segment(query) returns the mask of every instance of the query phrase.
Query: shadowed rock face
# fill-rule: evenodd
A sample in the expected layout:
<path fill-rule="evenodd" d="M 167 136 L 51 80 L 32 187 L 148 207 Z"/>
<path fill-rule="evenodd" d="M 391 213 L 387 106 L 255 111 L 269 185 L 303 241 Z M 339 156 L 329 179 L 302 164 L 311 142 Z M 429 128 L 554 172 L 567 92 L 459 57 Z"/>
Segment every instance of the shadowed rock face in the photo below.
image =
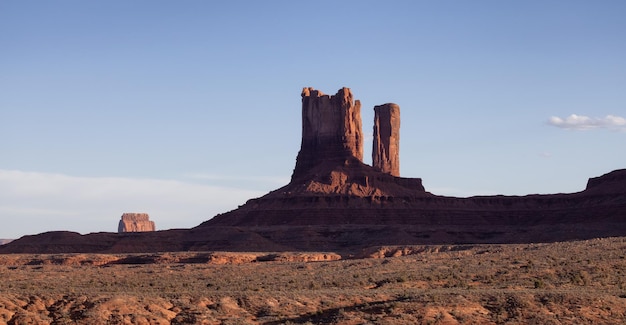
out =
<path fill-rule="evenodd" d="M 375 114 L 374 118 L 373 137 L 372 163 L 373 167 L 385 173 L 389 173 L 393 176 L 400 176 L 399 142 L 400 140 L 400 107 L 396 104 L 389 103 L 374 107 Z"/>
<path fill-rule="evenodd" d="M 598 177 L 590 178 L 587 183 L 586 192 L 592 193 L 596 195 L 612 195 L 621 194 L 626 195 L 626 170 L 616 170 L 604 175 Z M 626 210 L 624 213 L 626 214 Z"/>
<path fill-rule="evenodd" d="M 124 213 L 118 225 L 118 233 L 131 232 L 144 232 L 155 231 L 155 223 L 149 220 L 149 215 L 146 213 Z"/>

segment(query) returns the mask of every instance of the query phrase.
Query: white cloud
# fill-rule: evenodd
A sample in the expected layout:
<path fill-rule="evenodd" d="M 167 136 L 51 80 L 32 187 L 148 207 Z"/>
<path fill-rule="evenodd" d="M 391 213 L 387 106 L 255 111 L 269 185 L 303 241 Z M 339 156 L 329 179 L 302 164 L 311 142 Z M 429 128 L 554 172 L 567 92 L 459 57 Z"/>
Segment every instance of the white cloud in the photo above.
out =
<path fill-rule="evenodd" d="M 550 152 L 540 152 L 539 155 L 540 157 L 545 158 L 550 158 L 552 157 L 552 153 Z"/>
<path fill-rule="evenodd" d="M 0 169 L 0 218 L 5 221 L 0 231 L 0 238 L 14 238 L 22 235 L 54 230 L 65 230 L 81 232 L 116 231 L 120 215 L 125 212 L 147 212 L 156 224 L 158 229 L 193 227 L 217 214 L 231 210 L 244 203 L 249 199 L 261 196 L 264 192 L 225 187 L 194 184 L 171 180 L 121 178 L 115 177 L 77 177 L 66 175 Z"/>
<path fill-rule="evenodd" d="M 602 128 L 609 129 L 626 131 L 626 119 L 622 117 L 613 115 L 608 115 L 603 118 L 596 118 L 580 115 L 573 114 L 565 118 L 562 118 L 554 116 L 550 117 L 548 121 L 550 125 L 562 128 L 574 130 L 586 130 Z"/>

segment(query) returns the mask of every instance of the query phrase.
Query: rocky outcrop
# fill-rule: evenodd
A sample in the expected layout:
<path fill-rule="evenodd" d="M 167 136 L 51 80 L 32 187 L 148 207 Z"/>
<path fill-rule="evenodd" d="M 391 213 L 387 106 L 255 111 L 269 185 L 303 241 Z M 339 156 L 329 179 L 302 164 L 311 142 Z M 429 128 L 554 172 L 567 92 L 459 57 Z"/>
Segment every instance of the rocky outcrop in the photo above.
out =
<path fill-rule="evenodd" d="M 374 107 L 375 114 L 374 118 L 373 137 L 372 163 L 373 167 L 385 173 L 400 177 L 399 143 L 400 139 L 400 107 L 396 104 L 389 103 Z"/>
<path fill-rule="evenodd" d="M 118 233 L 131 232 L 148 232 L 155 231 L 155 223 L 149 220 L 149 215 L 146 213 L 124 213 L 122 216 L 118 226 Z"/>
<path fill-rule="evenodd" d="M 356 160 L 361 162 L 363 158 L 363 139 L 360 109 L 360 101 L 354 100 L 350 88 L 342 88 L 333 96 L 326 95 L 310 87 L 302 90 L 302 134 L 301 147 L 296 160 L 296 165 L 292 176 L 292 180 L 300 179 L 307 176 L 311 169 L 323 162 L 342 163 L 346 160 Z"/>

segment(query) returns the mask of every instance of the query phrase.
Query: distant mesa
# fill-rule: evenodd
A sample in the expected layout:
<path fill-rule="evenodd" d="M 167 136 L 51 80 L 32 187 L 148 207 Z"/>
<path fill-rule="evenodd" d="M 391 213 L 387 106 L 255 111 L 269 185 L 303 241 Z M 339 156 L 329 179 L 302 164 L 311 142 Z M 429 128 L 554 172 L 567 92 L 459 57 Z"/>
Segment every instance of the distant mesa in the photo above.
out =
<path fill-rule="evenodd" d="M 135 232 L 151 232 L 156 230 L 154 222 L 149 220 L 149 215 L 146 213 L 124 213 L 122 216 L 118 226 L 118 233 Z"/>

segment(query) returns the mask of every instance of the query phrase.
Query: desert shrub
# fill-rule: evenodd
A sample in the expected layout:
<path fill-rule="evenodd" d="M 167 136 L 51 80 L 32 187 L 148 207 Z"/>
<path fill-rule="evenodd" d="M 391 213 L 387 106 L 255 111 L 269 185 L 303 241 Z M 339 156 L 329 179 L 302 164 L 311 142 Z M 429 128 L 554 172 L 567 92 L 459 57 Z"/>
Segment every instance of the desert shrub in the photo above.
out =
<path fill-rule="evenodd" d="M 545 284 L 542 279 L 535 279 L 534 282 L 534 288 L 536 289 L 540 289 L 545 287 Z"/>

